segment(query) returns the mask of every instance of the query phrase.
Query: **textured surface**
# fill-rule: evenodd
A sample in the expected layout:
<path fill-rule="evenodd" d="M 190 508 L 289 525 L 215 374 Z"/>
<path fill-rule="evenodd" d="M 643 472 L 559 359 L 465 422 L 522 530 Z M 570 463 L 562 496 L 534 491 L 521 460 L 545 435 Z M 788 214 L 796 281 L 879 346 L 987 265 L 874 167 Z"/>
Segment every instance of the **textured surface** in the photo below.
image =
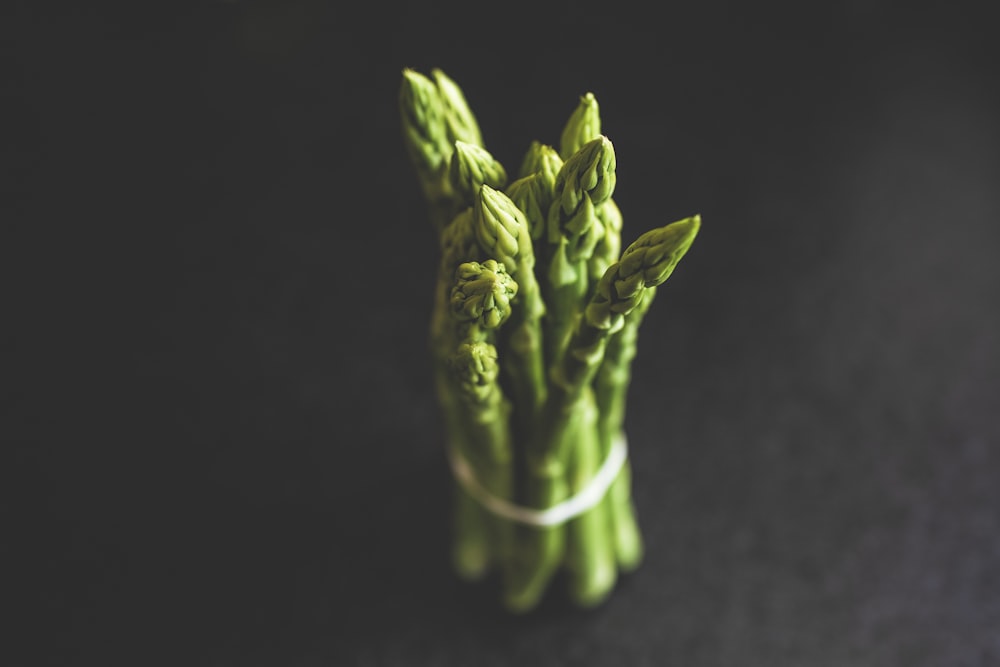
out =
<path fill-rule="evenodd" d="M 6 8 L 1 28 L 9 66 L 4 102 L 17 130 L 5 148 L 4 333 L 8 342 L 3 401 L 4 559 L 13 563 L 3 605 L 16 613 L 0 649 L 4 665 L 388 665 L 930 667 L 1000 665 L 1000 188 L 1000 106 L 991 23 L 974 11 L 922 12 L 895 3 L 854 3 L 828 10 L 729 3 L 649 14 L 554 18 L 505 10 L 464 26 L 428 8 L 363 18 L 314 1 L 202 3 L 196 10 L 124 15 Z M 457 583 L 447 566 L 449 482 L 425 349 L 436 249 L 398 133 L 395 99 L 402 67 L 441 67 L 463 87 L 493 154 L 512 170 L 533 138 L 553 143 L 581 93 L 594 92 L 618 159 L 616 194 L 626 237 L 698 212 L 704 221 L 696 244 L 660 293 L 642 329 L 628 419 L 638 515 L 648 542 L 647 560 L 599 610 L 578 613 L 554 597 L 528 619 L 503 617 L 488 590 Z"/>

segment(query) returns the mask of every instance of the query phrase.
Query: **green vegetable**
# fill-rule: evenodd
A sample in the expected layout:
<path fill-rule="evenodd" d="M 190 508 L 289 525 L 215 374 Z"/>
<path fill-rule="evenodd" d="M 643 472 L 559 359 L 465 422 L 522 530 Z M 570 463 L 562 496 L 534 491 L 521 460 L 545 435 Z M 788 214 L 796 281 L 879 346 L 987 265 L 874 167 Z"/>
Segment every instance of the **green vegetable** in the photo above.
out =
<path fill-rule="evenodd" d="M 452 389 L 449 393 L 452 427 L 462 434 L 450 444 L 471 467 L 487 491 L 500 498 L 512 497 L 512 450 L 508 422 L 510 407 L 497 382 L 499 370 L 496 349 L 491 342 L 492 332 L 510 316 L 512 299 L 519 289 L 502 265 L 491 259 L 483 263 L 469 262 L 460 264 L 455 271 L 455 281 L 450 293 L 449 306 L 460 341 L 446 361 Z M 456 487 L 458 531 L 453 549 L 453 562 L 462 578 L 473 580 L 483 577 L 493 562 L 506 563 L 511 541 L 511 526 L 482 511 L 464 489 Z"/>
<path fill-rule="evenodd" d="M 586 144 L 601 135 L 601 121 L 599 113 L 599 106 L 593 93 L 589 92 L 580 97 L 579 104 L 570 116 L 561 134 L 559 155 L 565 160 L 573 155 Z"/>
<path fill-rule="evenodd" d="M 597 98 L 589 92 L 579 98 L 559 137 L 558 147 L 532 140 L 511 180 L 508 172 L 486 147 L 477 122 L 459 86 L 437 68 L 428 76 L 404 69 L 399 99 L 403 143 L 428 206 L 426 213 L 438 235 L 440 249 L 429 338 L 435 384 L 455 476 L 452 557 L 457 574 L 474 581 L 496 574 L 500 600 L 509 611 L 521 614 L 537 607 L 563 570 L 569 598 L 580 607 L 598 606 L 613 590 L 620 573 L 635 571 L 643 557 L 643 543 L 631 495 L 631 468 L 627 460 L 618 468 L 625 431 L 627 395 L 640 327 L 658 287 L 666 281 L 692 245 L 702 222 L 697 215 L 648 230 L 622 251 L 623 216 L 614 198 L 617 160 L 612 142 L 602 132 Z"/>
<path fill-rule="evenodd" d="M 606 137 L 600 136 L 582 145 L 580 149 L 564 162 L 555 179 L 553 200 L 547 216 L 548 263 L 545 295 L 551 314 L 546 335 L 546 351 L 549 362 L 556 362 L 565 349 L 567 337 L 591 289 L 589 263 L 598 244 L 605 234 L 605 228 L 597 214 L 597 208 L 609 200 L 616 182 L 615 168 L 616 162 L 613 146 Z"/>

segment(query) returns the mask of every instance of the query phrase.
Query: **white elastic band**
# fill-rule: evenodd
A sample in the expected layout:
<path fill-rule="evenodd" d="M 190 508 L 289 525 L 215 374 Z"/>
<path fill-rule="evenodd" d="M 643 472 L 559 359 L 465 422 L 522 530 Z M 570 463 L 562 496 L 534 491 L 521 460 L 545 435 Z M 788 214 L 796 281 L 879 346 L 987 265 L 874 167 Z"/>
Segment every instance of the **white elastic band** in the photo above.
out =
<path fill-rule="evenodd" d="M 521 506 L 494 495 L 480 484 L 467 460 L 451 447 L 448 453 L 449 462 L 454 476 L 477 501 L 494 514 L 507 519 L 525 524 L 544 527 L 557 526 L 581 514 L 595 505 L 601 500 L 615 479 L 627 459 L 627 445 L 624 434 L 613 441 L 609 454 L 598 471 L 581 491 L 549 508 L 540 510 Z"/>

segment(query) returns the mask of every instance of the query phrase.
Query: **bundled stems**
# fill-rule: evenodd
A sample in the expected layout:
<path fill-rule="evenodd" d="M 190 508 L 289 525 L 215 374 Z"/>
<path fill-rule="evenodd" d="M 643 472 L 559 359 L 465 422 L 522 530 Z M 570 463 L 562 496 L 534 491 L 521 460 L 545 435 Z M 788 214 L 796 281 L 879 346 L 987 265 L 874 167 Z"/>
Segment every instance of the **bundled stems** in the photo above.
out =
<path fill-rule="evenodd" d="M 526 613 L 541 603 L 557 573 L 564 569 L 569 598 L 582 608 L 598 605 L 612 592 L 620 573 L 633 571 L 642 559 L 643 544 L 631 496 L 629 462 L 615 469 L 624 439 L 626 399 L 640 326 L 656 292 L 691 246 L 701 224 L 698 215 L 650 229 L 621 252 L 622 213 L 612 196 L 616 182 L 616 155 L 611 141 L 602 132 L 598 103 L 593 93 L 582 95 L 559 136 L 558 150 L 537 140 L 531 143 L 511 181 L 508 171 L 486 148 L 476 120 L 457 84 L 438 69 L 427 76 L 405 69 L 399 99 L 403 142 L 427 204 L 427 214 L 439 240 L 438 272 L 429 332 L 435 385 L 455 474 L 453 561 L 458 575 L 473 581 L 498 572 L 503 605 L 513 613 Z"/>

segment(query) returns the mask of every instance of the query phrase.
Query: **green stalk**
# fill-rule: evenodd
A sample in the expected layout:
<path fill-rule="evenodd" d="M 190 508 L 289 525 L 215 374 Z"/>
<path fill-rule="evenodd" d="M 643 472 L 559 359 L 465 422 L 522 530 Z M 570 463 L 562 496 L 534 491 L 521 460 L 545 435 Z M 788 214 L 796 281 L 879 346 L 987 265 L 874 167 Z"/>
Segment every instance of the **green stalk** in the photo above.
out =
<path fill-rule="evenodd" d="M 565 460 L 566 432 L 585 389 L 590 386 L 601 364 L 609 338 L 623 327 L 627 316 L 639 306 L 647 288 L 659 286 L 669 277 L 694 240 L 700 226 L 700 216 L 693 216 L 644 233 L 624 251 L 620 260 L 609 267 L 598 283 L 595 292 L 578 323 L 567 350 L 551 374 L 550 392 L 543 416 L 540 437 L 535 446 L 535 454 Z"/>
<path fill-rule="evenodd" d="M 472 209 L 468 208 L 442 230 L 440 255 L 429 339 L 433 362 L 434 384 L 444 423 L 448 447 L 460 451 L 472 440 L 463 416 L 465 409 L 449 366 L 450 358 L 460 341 L 458 331 L 451 313 L 450 296 L 456 270 L 461 262 L 478 257 L 478 248 L 471 226 Z M 488 516 L 480 505 L 456 481 L 452 544 L 452 559 L 454 568 L 464 580 L 477 580 L 486 574 L 490 563 L 489 537 L 487 532 Z"/>
<path fill-rule="evenodd" d="M 506 608 L 513 613 L 525 613 L 536 607 L 544 596 L 550 582 L 564 560 L 566 545 L 566 530 L 564 525 L 548 526 L 519 525 L 515 528 L 514 545 L 510 566 L 510 576 L 506 582 L 503 601 Z M 554 506 L 568 497 L 568 487 L 565 467 L 558 461 L 551 459 L 546 462 L 527 462 L 527 477 L 524 492 L 524 503 L 530 507 L 546 509 Z"/>
<path fill-rule="evenodd" d="M 554 199 L 547 216 L 547 238 L 549 245 L 545 299 L 550 308 L 545 330 L 546 358 L 552 363 L 558 363 L 590 288 L 588 262 L 605 230 L 596 211 L 612 194 L 615 184 L 615 156 L 613 145 L 606 137 L 601 136 L 587 143 L 562 164 L 555 181 Z"/>
<path fill-rule="evenodd" d="M 519 286 L 519 294 L 513 305 L 511 321 L 502 338 L 505 370 L 509 375 L 515 409 L 516 434 L 519 439 L 525 438 L 533 430 L 539 413 L 547 395 L 547 388 L 542 353 L 542 318 L 547 311 L 535 275 L 535 257 L 527 221 L 524 215 L 503 192 L 483 184 L 476 199 L 472 221 L 476 237 L 483 252 L 503 263 Z"/>
<path fill-rule="evenodd" d="M 506 193 L 517 208 L 524 213 L 535 256 L 535 273 L 544 275 L 545 267 L 551 264 L 551 250 L 545 239 L 549 211 L 555 198 L 555 182 L 563 162 L 553 147 L 534 141 L 525 156 L 520 169 L 521 177 L 507 187 Z M 533 338 L 531 344 L 540 350 L 538 362 L 542 373 L 542 384 L 544 385 L 544 369 L 551 360 L 545 357 L 546 350 L 542 340 L 544 323 L 540 322 L 538 328 L 531 331 L 539 338 Z"/>
<path fill-rule="evenodd" d="M 693 241 L 700 225 L 698 216 L 673 223 L 640 236 L 604 274 L 574 331 L 566 352 L 552 370 L 549 395 L 535 437 L 528 443 L 527 464 L 536 507 L 548 507 L 567 498 L 568 489 L 566 485 L 567 463 L 574 455 L 576 421 L 586 404 L 591 385 L 603 359 L 608 339 L 622 327 L 626 316 L 638 306 L 646 289 L 663 283 L 670 275 Z M 521 576 L 516 579 L 507 599 L 508 607 L 516 611 L 527 610 L 536 604 L 564 554 L 566 539 L 564 526 L 534 528 L 520 533 L 519 549 Z"/>
<path fill-rule="evenodd" d="M 451 550 L 452 567 L 463 580 L 477 581 L 487 574 L 491 563 L 491 539 L 489 533 L 489 515 L 456 479 L 453 483 L 453 496 Z M 468 458 L 467 446 L 473 440 L 467 429 L 453 378 L 435 369 L 435 385 L 445 424 L 446 447 L 451 451 L 458 451 Z"/>
<path fill-rule="evenodd" d="M 480 581 L 489 573 L 492 563 L 492 538 L 489 532 L 490 516 L 458 481 L 453 481 L 451 560 L 453 570 L 462 580 L 470 582 Z"/>
<path fill-rule="evenodd" d="M 544 410 L 536 438 L 531 441 L 527 457 L 530 470 L 544 482 L 538 488 L 551 496 L 551 483 L 566 472 L 565 464 L 574 454 L 574 421 L 583 409 L 594 378 L 601 364 L 609 338 L 623 327 L 626 316 L 638 307 L 647 288 L 660 285 L 668 278 L 693 241 L 700 226 L 700 217 L 694 216 L 642 234 L 603 275 L 575 328 L 566 352 L 552 370 L 549 397 Z M 565 545 L 563 530 L 547 528 L 536 531 L 534 540 L 526 545 L 534 555 L 536 578 L 550 577 L 558 566 L 551 561 Z M 565 497 L 548 498 L 547 507 Z M 526 595 L 520 601 L 538 602 Z M 532 579 L 535 588 L 543 585 Z M 538 472 L 548 472 L 547 476 L 541 477 Z M 519 592 L 535 593 L 535 589 Z"/>
<path fill-rule="evenodd" d="M 518 287 L 502 265 L 493 260 L 482 262 L 468 262 L 458 265 L 449 298 L 449 308 L 455 324 L 456 338 L 461 340 L 448 359 L 448 370 L 457 400 L 455 418 L 462 441 L 454 443 L 486 490 L 500 498 L 513 498 L 513 451 L 509 429 L 510 404 L 498 384 L 499 367 L 496 348 L 490 341 L 494 333 L 511 315 L 511 300 L 516 295 Z M 457 569 L 466 578 L 481 577 L 491 565 L 503 565 L 508 562 L 512 539 L 509 523 L 477 507 L 478 514 L 464 506 L 468 499 L 463 498 L 458 519 L 478 519 L 479 526 L 461 526 L 468 534 L 458 536 Z"/>
<path fill-rule="evenodd" d="M 466 439 L 459 448 L 483 488 L 497 498 L 511 500 L 514 494 L 513 448 L 509 427 L 510 404 L 500 388 L 497 378 L 499 370 L 495 345 L 482 341 L 469 340 L 460 344 L 452 359 L 452 368 L 457 377 L 463 406 L 462 419 Z M 502 572 L 508 567 L 513 541 L 513 528 L 510 522 L 480 507 L 477 502 L 479 524 L 471 529 L 471 533 L 459 542 L 464 546 L 470 541 L 485 548 L 485 558 L 475 564 L 483 569 L 474 573 L 480 577 L 491 567 L 499 567 Z M 460 574 L 468 575 L 463 570 L 467 563 L 460 563 Z"/>
<path fill-rule="evenodd" d="M 608 529 L 611 524 L 610 507 L 603 499 L 567 523 L 567 561 L 569 592 L 571 597 L 576 604 L 583 607 L 593 607 L 603 602 L 612 591 L 617 579 L 617 565 L 614 542 L 609 539 Z M 578 493 L 591 483 L 604 461 L 601 451 L 597 428 L 597 409 L 592 391 L 588 387 L 579 401 L 577 416 L 571 428 L 574 444 L 571 451 L 569 476 L 571 493 Z"/>
<path fill-rule="evenodd" d="M 468 581 L 480 580 L 488 571 L 492 560 L 489 530 L 489 515 L 479 503 L 455 479 L 454 484 L 454 497 L 451 556 L 454 569 L 461 578 Z M 444 361 L 435 365 L 435 386 L 445 425 L 446 445 L 449 451 L 457 451 L 470 459 L 469 444 L 474 441 L 464 417 L 465 410 L 460 397 L 460 393 L 453 376 Z"/>
<path fill-rule="evenodd" d="M 448 316 L 448 292 L 455 268 L 461 262 L 478 258 L 478 250 L 471 229 L 471 207 L 463 213 L 462 195 L 452 188 L 452 158 L 457 141 L 471 147 L 482 147 L 482 140 L 478 125 L 459 87 L 439 69 L 432 70 L 432 79 L 410 69 L 404 69 L 399 97 L 399 106 L 404 146 L 415 170 L 428 207 L 428 216 L 441 241 L 441 252 L 430 335 L 436 390 L 444 419 L 450 447 L 460 447 L 471 440 L 458 391 L 447 369 L 449 356 L 457 343 L 456 331 Z M 453 549 L 453 560 L 459 575 L 471 579 L 481 577 L 488 567 L 489 553 L 485 528 L 489 523 L 481 507 L 456 483 Z M 463 166 L 470 173 L 468 154 L 475 150 L 463 151 L 462 161 L 455 169 L 461 175 Z M 483 180 L 489 180 L 489 169 L 483 168 L 486 175 Z"/>
<path fill-rule="evenodd" d="M 434 303 L 430 326 L 430 336 L 431 348 L 435 366 L 439 373 L 444 371 L 448 359 L 459 342 L 450 310 L 449 302 L 457 268 L 464 262 L 480 259 L 480 252 L 473 228 L 473 209 L 469 207 L 458 214 L 450 224 L 443 228 L 440 238 L 440 253 L 434 295 Z"/>
<path fill-rule="evenodd" d="M 476 235 L 484 252 L 499 259 L 505 266 L 517 267 L 511 274 L 519 284 L 519 295 L 515 301 L 510 326 L 504 328 L 513 332 L 507 340 L 504 366 L 510 377 L 515 406 L 514 423 L 517 442 L 528 443 L 538 429 L 538 417 L 548 395 L 543 362 L 541 319 L 546 310 L 535 276 L 535 258 L 528 225 L 524 215 L 505 194 L 484 184 L 477 199 L 474 216 Z M 551 577 L 559 567 L 564 553 L 565 533 L 562 526 L 554 528 L 519 526 L 515 536 L 516 544 L 503 600 L 510 611 L 523 612 L 533 608 L 541 598 Z M 567 491 L 564 467 L 540 466 L 528 459 L 523 474 L 523 498 L 529 507 L 547 508 L 565 498 Z"/>
<path fill-rule="evenodd" d="M 615 438 L 623 437 L 627 394 L 631 376 L 631 366 L 636 353 L 639 327 L 655 296 L 656 287 L 647 286 L 643 297 L 636 308 L 625 319 L 622 329 L 611 337 L 595 381 L 596 398 L 599 414 L 597 428 L 602 460 L 608 456 Z M 638 567 L 642 559 L 644 547 L 635 514 L 635 508 L 631 493 L 631 467 L 627 460 L 621 471 L 611 486 L 605 499 L 608 511 L 618 565 L 624 571 L 631 571 Z"/>
<path fill-rule="evenodd" d="M 613 198 L 609 198 L 596 207 L 596 213 L 604 232 L 599 239 L 591 256 L 588 261 L 588 271 L 589 281 L 592 287 L 598 282 L 607 268 L 619 258 L 621 251 L 621 236 L 623 221 L 621 212 Z M 592 293 L 588 292 L 588 301 Z"/>
<path fill-rule="evenodd" d="M 595 199 L 599 205 L 610 196 L 614 185 L 614 153 L 610 141 L 600 136 L 582 148 L 562 165 L 555 179 L 553 200 L 548 216 L 548 241 L 556 248 L 550 259 L 545 283 L 547 310 L 544 333 L 544 358 L 557 363 L 562 345 L 578 316 L 579 306 L 588 288 L 587 260 L 592 253 L 601 230 L 594 208 Z M 529 609 L 537 603 L 565 556 L 567 532 L 565 526 L 529 527 L 519 533 L 519 566 L 508 597 L 508 607 L 518 611 Z M 558 432 L 560 444 L 554 445 L 552 440 L 538 441 L 539 433 L 546 433 L 551 414 L 542 413 L 531 432 L 527 434 L 525 458 L 528 498 L 532 507 L 548 508 L 569 496 L 567 455 L 569 432 Z M 566 424 L 571 416 L 563 414 L 560 423 Z M 550 398 L 544 405 L 551 411 Z M 554 389 L 550 377 L 549 392 Z"/>

